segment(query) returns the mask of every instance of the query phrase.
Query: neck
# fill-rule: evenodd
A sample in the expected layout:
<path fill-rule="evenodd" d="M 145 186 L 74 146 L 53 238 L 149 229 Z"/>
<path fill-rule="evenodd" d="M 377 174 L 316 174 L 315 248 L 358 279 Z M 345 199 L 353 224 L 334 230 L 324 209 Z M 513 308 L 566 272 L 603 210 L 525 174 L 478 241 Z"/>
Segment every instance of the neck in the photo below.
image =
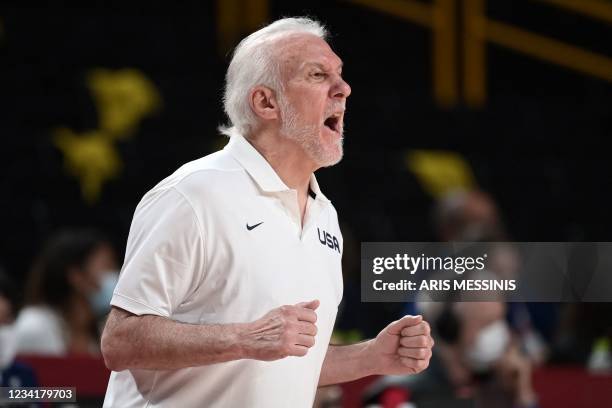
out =
<path fill-rule="evenodd" d="M 77 295 L 73 295 L 70 302 L 71 303 L 65 314 L 65 319 L 69 333 L 69 343 L 68 348 L 71 353 L 86 354 L 90 352 L 90 345 L 93 340 L 91 332 L 91 326 L 92 322 L 95 318 L 86 299 Z"/>
<path fill-rule="evenodd" d="M 295 141 L 291 140 L 277 132 L 267 130 L 264 130 L 251 134 L 247 139 L 253 146 L 268 162 L 284 183 L 290 188 L 297 190 L 300 196 L 305 196 L 308 194 L 309 184 L 311 176 L 318 167 L 314 162 Z"/>
<path fill-rule="evenodd" d="M 88 334 L 92 322 L 95 318 L 92 313 L 89 305 L 87 299 L 77 295 L 73 295 L 70 306 L 66 312 L 66 321 L 71 330 L 82 333 L 87 332 Z"/>

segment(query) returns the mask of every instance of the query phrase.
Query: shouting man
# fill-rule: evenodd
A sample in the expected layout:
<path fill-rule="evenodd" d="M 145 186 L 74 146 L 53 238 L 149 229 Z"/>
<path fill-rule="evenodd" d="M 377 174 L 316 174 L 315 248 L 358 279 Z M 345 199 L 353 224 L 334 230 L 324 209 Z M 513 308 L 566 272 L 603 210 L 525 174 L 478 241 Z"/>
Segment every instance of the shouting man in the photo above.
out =
<path fill-rule="evenodd" d="M 332 346 L 329 342 L 343 290 L 341 268 L 342 240 L 335 209 L 321 191 L 313 173 L 319 168 L 337 164 L 342 159 L 343 123 L 346 101 L 352 90 L 342 77 L 342 62 L 325 40 L 326 31 L 318 22 L 304 18 L 286 18 L 275 22 L 248 36 L 237 46 L 227 72 L 224 105 L 232 126 L 222 129 L 231 139 L 223 150 L 187 164 L 149 191 L 137 206 L 130 231 L 122 272 L 111 302 L 113 307 L 102 335 L 102 349 L 106 365 L 112 370 L 104 407 L 311 407 L 317 387 L 377 374 L 410 374 L 427 368 L 433 344 L 428 325 L 420 316 L 407 316 L 388 325 L 374 340 L 346 346 Z"/>

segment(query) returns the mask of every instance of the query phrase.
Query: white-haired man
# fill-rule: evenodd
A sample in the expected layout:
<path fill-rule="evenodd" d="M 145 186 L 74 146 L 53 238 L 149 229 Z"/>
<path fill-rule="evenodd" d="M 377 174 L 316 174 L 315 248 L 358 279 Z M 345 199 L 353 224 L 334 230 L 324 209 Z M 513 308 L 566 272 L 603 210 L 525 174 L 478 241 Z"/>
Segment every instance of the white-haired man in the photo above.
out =
<path fill-rule="evenodd" d="M 113 307 L 102 336 L 102 350 L 107 365 L 112 371 L 104 405 L 120 407 L 203 407 L 311 407 L 317 386 L 339 383 L 374 374 L 415 373 L 427 368 L 433 344 L 427 324 L 419 317 L 407 316 L 390 324 L 373 340 L 349 346 L 328 345 L 342 293 L 341 260 L 342 240 L 334 207 L 320 191 L 313 171 L 337 163 L 342 157 L 343 119 L 346 100 L 352 90 L 341 76 L 342 62 L 325 41 L 325 29 L 312 19 L 289 18 L 276 21 L 246 38 L 237 46 L 227 73 L 224 104 L 232 126 L 221 130 L 230 136 L 229 144 L 221 151 L 187 164 L 147 193 L 137 207 L 129 234 L 124 266 L 111 303 Z"/>

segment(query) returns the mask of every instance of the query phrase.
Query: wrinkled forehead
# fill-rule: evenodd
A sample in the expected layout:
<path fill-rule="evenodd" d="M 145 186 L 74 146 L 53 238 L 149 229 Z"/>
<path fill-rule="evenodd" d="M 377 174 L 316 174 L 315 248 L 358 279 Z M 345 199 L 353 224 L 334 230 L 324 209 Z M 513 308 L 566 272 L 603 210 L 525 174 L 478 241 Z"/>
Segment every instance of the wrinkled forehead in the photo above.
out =
<path fill-rule="evenodd" d="M 308 65 L 319 65 L 330 70 L 336 70 L 342 65 L 342 61 L 333 51 L 327 42 L 319 37 L 311 34 L 295 34 L 279 40 L 276 46 L 276 57 L 280 61 L 281 73 L 284 78 L 290 78 L 298 73 Z"/>

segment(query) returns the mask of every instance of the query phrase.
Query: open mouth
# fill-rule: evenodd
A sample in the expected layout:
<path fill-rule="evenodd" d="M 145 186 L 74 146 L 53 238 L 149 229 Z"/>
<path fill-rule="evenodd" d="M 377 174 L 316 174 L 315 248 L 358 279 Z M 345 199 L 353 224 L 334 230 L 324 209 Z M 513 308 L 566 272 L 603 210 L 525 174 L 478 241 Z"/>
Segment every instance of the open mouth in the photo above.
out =
<path fill-rule="evenodd" d="M 327 127 L 332 131 L 338 133 L 340 133 L 340 125 L 341 113 L 334 113 L 326 119 L 325 118 L 324 125 Z"/>

